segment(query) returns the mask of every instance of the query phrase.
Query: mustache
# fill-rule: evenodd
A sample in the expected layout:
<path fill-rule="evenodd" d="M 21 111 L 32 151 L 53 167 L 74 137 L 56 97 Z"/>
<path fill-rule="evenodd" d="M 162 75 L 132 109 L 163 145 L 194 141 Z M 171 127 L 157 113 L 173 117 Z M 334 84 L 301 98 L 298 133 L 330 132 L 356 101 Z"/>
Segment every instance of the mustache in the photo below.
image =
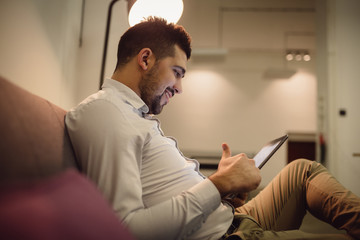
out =
<path fill-rule="evenodd" d="M 167 87 L 166 90 L 168 90 L 172 95 L 173 97 L 175 93 L 175 90 L 173 88 L 169 87 Z"/>

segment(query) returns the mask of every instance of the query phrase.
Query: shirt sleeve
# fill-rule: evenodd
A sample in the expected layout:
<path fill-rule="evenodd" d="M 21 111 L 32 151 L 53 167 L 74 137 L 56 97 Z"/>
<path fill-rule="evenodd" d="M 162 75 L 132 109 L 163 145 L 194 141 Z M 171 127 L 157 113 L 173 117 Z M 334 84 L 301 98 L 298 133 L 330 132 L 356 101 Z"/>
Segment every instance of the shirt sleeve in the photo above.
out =
<path fill-rule="evenodd" d="M 146 140 L 146 136 L 144 136 L 133 127 L 126 116 L 113 104 L 105 100 L 95 100 L 83 106 L 79 107 L 74 111 L 69 111 L 66 117 L 66 125 L 76 154 L 84 171 L 99 187 L 111 204 L 116 213 L 127 226 L 137 239 L 183 239 L 199 229 L 211 213 L 220 206 L 221 198 L 219 192 L 210 180 L 206 179 L 179 195 L 151 207 L 145 208 L 142 199 L 142 188 L 140 175 L 142 146 Z"/>

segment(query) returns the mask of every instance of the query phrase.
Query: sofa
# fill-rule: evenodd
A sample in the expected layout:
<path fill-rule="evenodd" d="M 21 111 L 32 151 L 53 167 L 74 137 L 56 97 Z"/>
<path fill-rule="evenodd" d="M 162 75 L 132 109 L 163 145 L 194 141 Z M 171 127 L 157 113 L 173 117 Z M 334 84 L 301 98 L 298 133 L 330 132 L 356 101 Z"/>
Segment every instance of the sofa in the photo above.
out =
<path fill-rule="evenodd" d="M 25 90 L 0 76 L 0 132 L 1 136 L 0 143 L 0 239 L 65 239 L 69 240 L 74 239 L 134 239 L 115 214 L 108 203 L 92 181 L 81 173 L 81 167 L 77 161 L 65 128 L 64 119 L 66 111 L 48 101 Z"/>

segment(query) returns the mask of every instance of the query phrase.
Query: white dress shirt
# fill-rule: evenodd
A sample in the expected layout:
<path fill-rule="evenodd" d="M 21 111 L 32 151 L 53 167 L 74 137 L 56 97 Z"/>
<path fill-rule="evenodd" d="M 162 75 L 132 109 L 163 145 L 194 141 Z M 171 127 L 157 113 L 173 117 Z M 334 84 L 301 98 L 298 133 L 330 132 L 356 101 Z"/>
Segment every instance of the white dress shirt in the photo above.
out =
<path fill-rule="evenodd" d="M 159 121 L 146 114 L 149 109 L 138 95 L 129 88 L 118 81 L 107 79 L 104 84 L 102 90 L 90 96 L 76 107 L 68 112 L 66 116 L 66 124 L 75 152 L 85 174 L 89 176 L 98 186 L 108 200 L 119 217 L 128 227 L 137 239 L 219 239 L 226 231 L 231 224 L 233 217 L 232 208 L 221 202 L 220 194 L 212 182 L 199 173 L 199 163 L 195 160 L 186 158 L 178 149 L 175 139 L 169 137 L 165 137 L 159 126 Z"/>

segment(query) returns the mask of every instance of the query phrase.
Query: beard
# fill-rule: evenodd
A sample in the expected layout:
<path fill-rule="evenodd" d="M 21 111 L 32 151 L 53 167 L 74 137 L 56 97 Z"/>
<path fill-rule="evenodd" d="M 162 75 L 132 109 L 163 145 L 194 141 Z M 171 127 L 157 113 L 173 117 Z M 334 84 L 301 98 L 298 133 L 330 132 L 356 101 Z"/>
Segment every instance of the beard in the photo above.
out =
<path fill-rule="evenodd" d="M 141 98 L 149 108 L 149 112 L 147 113 L 156 115 L 161 112 L 164 105 L 161 105 L 161 99 L 164 94 L 165 94 L 165 90 L 162 94 L 156 96 L 156 92 L 160 89 L 158 75 L 158 64 L 156 63 L 152 69 L 141 78 L 139 85 L 140 92 L 141 96 L 140 95 Z"/>

